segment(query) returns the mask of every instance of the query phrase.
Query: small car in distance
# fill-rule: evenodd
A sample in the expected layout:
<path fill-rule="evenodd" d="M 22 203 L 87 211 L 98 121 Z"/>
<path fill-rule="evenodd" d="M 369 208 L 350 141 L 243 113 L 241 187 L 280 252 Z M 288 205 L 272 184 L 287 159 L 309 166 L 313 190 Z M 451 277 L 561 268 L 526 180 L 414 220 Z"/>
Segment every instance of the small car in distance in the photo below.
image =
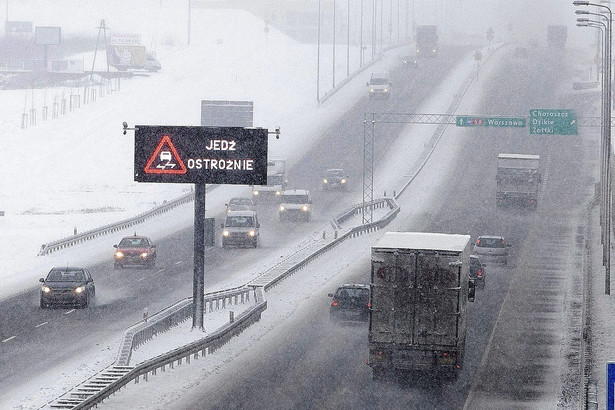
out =
<path fill-rule="evenodd" d="M 300 189 L 290 189 L 282 192 L 281 201 L 279 208 L 279 220 L 281 221 L 289 219 L 297 220 L 298 219 L 302 219 L 309 222 L 311 218 L 311 205 L 312 201 L 308 190 Z"/>
<path fill-rule="evenodd" d="M 87 307 L 92 299 L 95 297 L 95 285 L 90 273 L 87 269 L 76 267 L 53 267 L 46 277 L 38 279 L 42 284 L 40 295 L 40 307 L 45 308 L 58 305 L 65 306 L 70 306 Z"/>
<path fill-rule="evenodd" d="M 470 255 L 470 260 L 469 273 L 470 279 L 475 281 L 478 286 L 484 286 L 485 282 L 486 264 L 481 263 L 480 259 L 475 255 Z"/>
<path fill-rule="evenodd" d="M 348 177 L 343 169 L 329 169 L 325 171 L 325 175 L 322 180 L 322 186 L 323 190 L 342 189 L 346 189 L 348 181 Z"/>
<path fill-rule="evenodd" d="M 114 245 L 115 250 L 114 257 L 114 267 L 117 269 L 127 266 L 141 266 L 145 268 L 154 268 L 157 254 L 156 251 L 156 246 L 149 237 L 145 236 L 134 235 L 132 236 L 124 237 L 119 244 Z"/>
<path fill-rule="evenodd" d="M 505 241 L 504 237 L 500 236 L 483 235 L 478 237 L 473 249 L 472 254 L 481 258 L 506 265 L 508 261 L 508 248 L 512 246 Z"/>
<path fill-rule="evenodd" d="M 330 306 L 330 320 L 336 320 L 367 321 L 369 318 L 369 311 L 370 289 L 368 285 L 360 284 L 343 284 L 339 286 L 334 294 L 330 293 L 327 295 L 333 299 Z"/>
<path fill-rule="evenodd" d="M 367 84 L 369 88 L 369 98 L 390 98 L 391 84 L 387 71 L 382 73 L 372 73 L 370 80 Z"/>
<path fill-rule="evenodd" d="M 245 210 L 254 211 L 255 209 L 254 201 L 249 197 L 235 197 L 230 199 L 226 206 L 226 213 L 233 211 Z"/>

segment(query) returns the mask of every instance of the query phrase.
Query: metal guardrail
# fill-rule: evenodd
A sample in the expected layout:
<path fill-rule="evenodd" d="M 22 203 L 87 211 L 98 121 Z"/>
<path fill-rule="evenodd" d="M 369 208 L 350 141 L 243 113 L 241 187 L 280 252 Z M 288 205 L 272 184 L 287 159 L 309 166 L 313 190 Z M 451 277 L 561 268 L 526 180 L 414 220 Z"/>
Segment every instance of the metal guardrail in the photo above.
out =
<path fill-rule="evenodd" d="M 58 250 L 66 248 L 110 233 L 114 233 L 141 223 L 149 219 L 163 214 L 180 205 L 190 202 L 194 200 L 194 191 L 184 195 L 134 217 L 100 227 L 69 237 L 50 242 L 42 245 L 40 250 L 37 256 L 43 256 Z M 207 190 L 214 189 L 217 185 L 213 185 Z"/>
<path fill-rule="evenodd" d="M 111 383 L 101 388 L 95 393 L 84 399 L 79 399 L 79 392 L 74 400 L 81 400 L 78 404 L 71 404 L 68 399 L 66 408 L 77 409 L 89 409 L 98 404 L 133 380 L 138 383 L 140 376 L 144 376 L 145 381 L 150 372 L 155 374 L 158 368 L 164 370 L 168 364 L 172 369 L 176 361 L 179 366 L 185 358 L 188 364 L 192 355 L 196 360 L 201 352 L 202 357 L 213 352 L 225 344 L 234 336 L 240 333 L 252 324 L 260 320 L 261 313 L 267 308 L 267 302 L 263 301 L 251 309 L 237 316 L 234 322 L 226 325 L 203 339 L 166 353 L 142 363 L 117 378 Z"/>

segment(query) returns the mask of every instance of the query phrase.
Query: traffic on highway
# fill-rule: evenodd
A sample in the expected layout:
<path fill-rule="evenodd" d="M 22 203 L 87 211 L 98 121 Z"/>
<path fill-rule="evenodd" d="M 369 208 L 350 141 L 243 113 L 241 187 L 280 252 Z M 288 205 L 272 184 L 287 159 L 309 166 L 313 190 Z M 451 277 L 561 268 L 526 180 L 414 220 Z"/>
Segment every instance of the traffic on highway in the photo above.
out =
<path fill-rule="evenodd" d="M 503 1 L 489 5 L 480 19 L 459 5 L 378 1 L 374 5 L 282 2 L 278 5 L 192 4 L 180 12 L 169 2 L 152 5 L 139 0 L 117 1 L 117 9 L 79 5 L 80 25 L 65 16 L 72 2 L 58 0 L 55 9 L 28 0 L 7 4 L 7 22 L 0 45 L 1 104 L 6 142 L 6 160 L 0 167 L 5 183 L 0 199 L 5 290 L 0 293 L 0 408 L 216 409 L 359 408 L 423 409 L 582 408 L 607 407 L 607 373 L 610 304 L 601 235 L 607 214 L 605 174 L 609 168 L 604 142 L 604 102 L 600 88 L 572 86 L 599 76 L 591 30 L 574 26 L 574 9 L 544 5 L 540 13 L 558 17 L 548 24 L 530 19 Z M 145 70 L 126 61 L 93 81 L 93 72 L 104 68 L 105 31 L 114 31 L 114 42 L 129 41 L 156 54 L 157 70 Z M 54 68 L 67 66 L 84 76 L 64 82 Z M 22 71 L 41 66 L 34 82 L 25 81 Z M 165 25 L 171 17 L 181 28 Z"/>

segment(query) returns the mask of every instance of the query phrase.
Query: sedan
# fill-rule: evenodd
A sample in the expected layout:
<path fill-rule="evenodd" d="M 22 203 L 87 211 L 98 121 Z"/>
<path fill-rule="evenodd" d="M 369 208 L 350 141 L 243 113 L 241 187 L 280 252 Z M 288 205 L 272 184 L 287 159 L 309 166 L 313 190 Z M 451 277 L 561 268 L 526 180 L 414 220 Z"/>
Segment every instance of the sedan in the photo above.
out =
<path fill-rule="evenodd" d="M 117 249 L 114 254 L 114 267 L 117 269 L 126 266 L 141 266 L 147 268 L 151 268 L 155 266 L 156 254 L 156 244 L 155 246 L 149 237 L 135 235 L 134 236 L 124 237 L 119 244 L 113 246 Z"/>
<path fill-rule="evenodd" d="M 484 235 L 478 237 L 473 249 L 472 254 L 482 258 L 502 263 L 506 266 L 508 259 L 508 248 L 512 246 L 506 242 L 503 236 L 488 236 Z"/>
<path fill-rule="evenodd" d="M 86 307 L 95 296 L 95 286 L 89 271 L 85 268 L 71 267 L 55 267 L 48 273 L 47 277 L 39 280 L 42 284 L 40 296 L 40 307 L 43 308 L 56 305 L 64 305 Z"/>
<path fill-rule="evenodd" d="M 360 284 L 342 284 L 337 288 L 336 293 L 327 295 L 333 299 L 330 306 L 330 319 L 336 320 L 340 319 L 358 321 L 367 321 L 369 318 L 369 307 L 370 289 L 368 285 Z"/>
<path fill-rule="evenodd" d="M 325 175 L 322 180 L 322 187 L 324 190 L 335 189 L 346 189 L 348 182 L 348 177 L 343 169 L 329 169 L 325 171 Z"/>
<path fill-rule="evenodd" d="M 244 211 L 242 210 L 255 211 L 255 205 L 251 197 L 235 197 L 230 199 L 226 205 L 226 209 L 227 213 L 233 211 Z"/>

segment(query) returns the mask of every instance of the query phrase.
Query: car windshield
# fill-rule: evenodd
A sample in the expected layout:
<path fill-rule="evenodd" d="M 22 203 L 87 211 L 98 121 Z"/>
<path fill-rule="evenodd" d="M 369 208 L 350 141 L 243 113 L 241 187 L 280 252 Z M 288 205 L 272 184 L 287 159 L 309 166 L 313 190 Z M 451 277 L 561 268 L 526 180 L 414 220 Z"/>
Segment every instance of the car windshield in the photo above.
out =
<path fill-rule="evenodd" d="M 341 288 L 336 291 L 335 298 L 339 299 L 350 298 L 369 299 L 369 290 L 362 288 Z"/>
<path fill-rule="evenodd" d="M 141 247 L 147 247 L 148 243 L 146 239 L 142 238 L 123 238 L 119 245 L 118 246 L 122 248 Z"/>
<path fill-rule="evenodd" d="M 388 81 L 384 78 L 372 78 L 370 82 L 370 84 L 375 85 L 384 85 L 388 84 Z"/>
<path fill-rule="evenodd" d="M 240 205 L 250 206 L 253 204 L 252 203 L 251 199 L 247 198 L 233 198 L 235 199 L 231 199 L 230 203 L 228 204 L 237 206 Z"/>
<path fill-rule="evenodd" d="M 308 202 L 308 198 L 307 195 L 284 195 L 282 201 L 285 203 L 290 203 L 303 204 Z"/>
<path fill-rule="evenodd" d="M 283 176 L 281 175 L 268 175 L 267 178 L 267 184 L 270 185 L 282 185 L 283 181 Z"/>
<path fill-rule="evenodd" d="M 344 173 L 343 170 L 330 170 L 328 171 L 327 172 L 327 176 L 330 177 L 337 177 L 341 178 L 344 177 Z"/>
<path fill-rule="evenodd" d="M 503 248 L 505 247 L 504 240 L 501 238 L 480 238 L 477 243 L 478 248 L 479 247 L 498 248 Z"/>
<path fill-rule="evenodd" d="M 249 227 L 254 226 L 253 217 L 249 216 L 230 216 L 226 218 L 225 226 L 230 227 Z"/>
<path fill-rule="evenodd" d="M 67 270 L 53 269 L 48 275 L 46 281 L 51 282 L 74 281 L 85 281 L 85 276 L 82 270 Z"/>

